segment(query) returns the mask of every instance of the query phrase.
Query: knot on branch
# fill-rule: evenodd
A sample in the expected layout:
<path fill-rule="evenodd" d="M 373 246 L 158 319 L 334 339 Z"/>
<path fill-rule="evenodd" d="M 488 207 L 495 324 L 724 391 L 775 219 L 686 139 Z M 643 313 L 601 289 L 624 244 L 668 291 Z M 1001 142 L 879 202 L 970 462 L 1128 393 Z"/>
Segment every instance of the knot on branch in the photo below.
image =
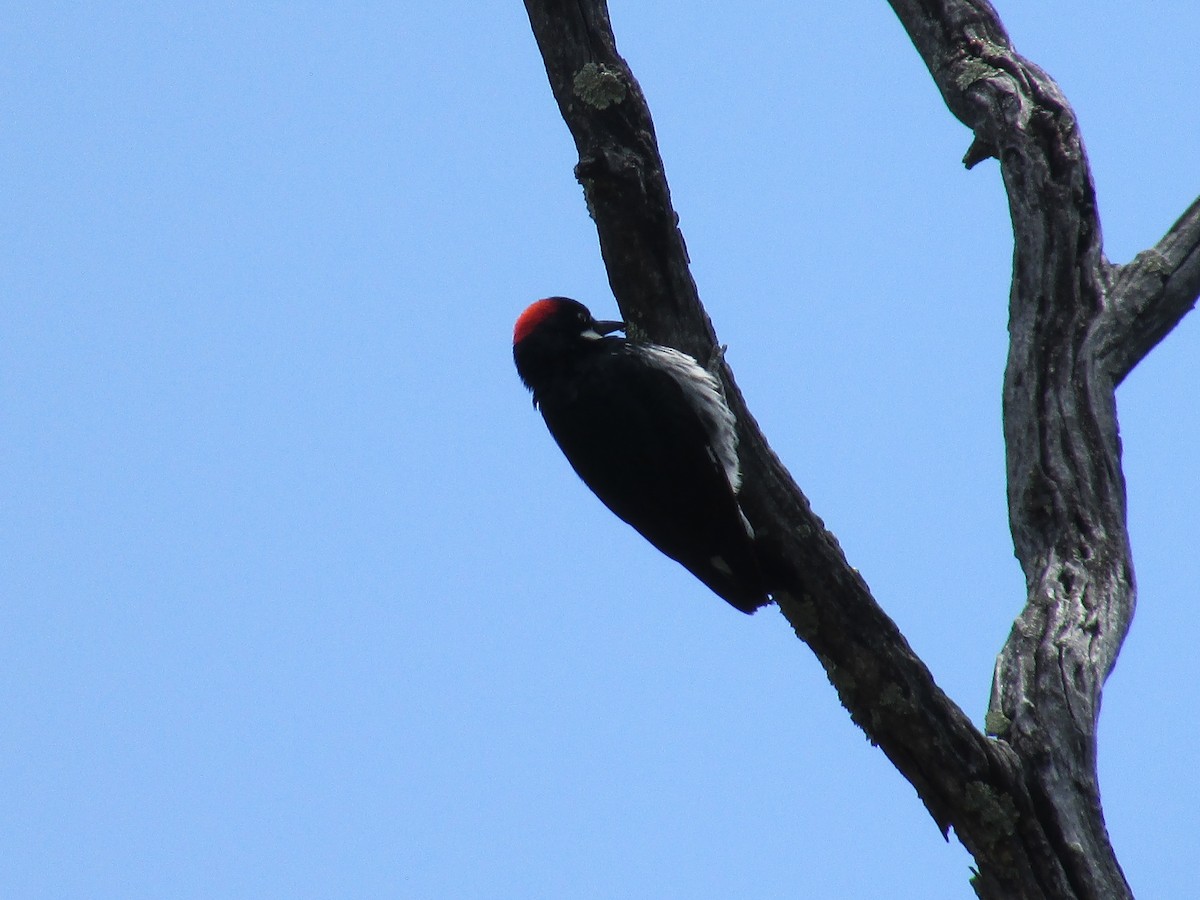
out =
<path fill-rule="evenodd" d="M 582 153 L 575 169 L 575 177 L 584 188 L 590 214 L 596 219 L 595 204 L 608 202 L 626 206 L 651 204 L 655 209 L 662 210 L 664 204 L 661 198 L 654 198 L 653 185 L 647 182 L 654 175 L 646 172 L 647 160 L 631 148 L 612 144 L 597 145 L 590 153 Z M 673 227 L 674 218 L 671 210 Z"/>

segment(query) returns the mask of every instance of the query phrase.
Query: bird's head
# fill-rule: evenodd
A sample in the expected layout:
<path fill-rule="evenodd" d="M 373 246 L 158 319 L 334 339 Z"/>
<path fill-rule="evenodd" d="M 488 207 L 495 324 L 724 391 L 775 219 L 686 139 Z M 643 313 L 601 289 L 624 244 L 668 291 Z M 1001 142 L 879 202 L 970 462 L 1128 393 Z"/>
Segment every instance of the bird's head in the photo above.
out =
<path fill-rule="evenodd" d="M 571 365 L 574 360 L 603 344 L 605 336 L 625 328 L 624 322 L 596 320 L 583 304 L 565 297 L 554 297 L 539 300 L 527 307 L 516 321 L 513 336 L 514 356 L 520 376 L 527 386 L 533 388 L 542 376 Z"/>
<path fill-rule="evenodd" d="M 617 321 L 597 321 L 583 304 L 566 297 L 554 297 L 539 300 L 527 307 L 515 323 L 513 339 L 514 347 L 530 340 L 537 341 L 557 340 L 571 342 L 581 340 L 596 340 L 615 331 L 624 329 L 625 323 Z"/>

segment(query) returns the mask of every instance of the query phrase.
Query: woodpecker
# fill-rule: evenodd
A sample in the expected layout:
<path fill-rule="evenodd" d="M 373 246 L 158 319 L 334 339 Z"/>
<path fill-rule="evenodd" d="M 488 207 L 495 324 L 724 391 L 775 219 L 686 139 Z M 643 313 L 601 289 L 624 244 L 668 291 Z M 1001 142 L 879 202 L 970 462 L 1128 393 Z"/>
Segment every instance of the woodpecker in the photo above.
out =
<path fill-rule="evenodd" d="M 513 338 L 514 361 L 521 380 L 529 390 L 551 434 L 580 478 L 614 514 L 629 524 L 659 550 L 682 565 L 734 607 L 747 614 L 770 602 L 755 552 L 753 532 L 737 501 L 741 480 L 733 416 L 714 377 L 691 356 L 665 346 L 631 341 L 611 334 L 625 329 L 623 321 L 597 321 L 583 304 L 569 298 L 553 297 L 534 302 L 517 318 Z"/>

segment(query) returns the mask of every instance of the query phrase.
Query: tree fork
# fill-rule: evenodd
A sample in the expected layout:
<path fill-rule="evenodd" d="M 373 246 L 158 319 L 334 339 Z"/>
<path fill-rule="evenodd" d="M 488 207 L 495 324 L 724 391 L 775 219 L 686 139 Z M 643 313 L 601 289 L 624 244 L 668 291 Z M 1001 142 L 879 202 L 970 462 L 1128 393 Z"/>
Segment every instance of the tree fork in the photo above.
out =
<path fill-rule="evenodd" d="M 1100 692 L 1132 617 L 1134 597 L 1113 389 L 1192 306 L 1200 289 L 1200 202 L 1194 204 L 1157 246 L 1122 268 L 1104 260 L 1090 172 L 1070 107 L 1048 75 L 1015 53 L 992 6 L 981 0 L 893 0 L 892 4 L 952 112 L 976 134 L 964 161 L 970 166 L 990 156 L 999 158 L 1017 239 L 1010 310 L 1012 341 L 1003 394 L 1011 527 L 1028 586 L 1027 604 L 999 658 L 986 737 L 944 693 L 874 598 L 762 435 L 724 359 L 690 273 L 648 107 L 632 72 L 618 53 L 604 0 L 524 0 L 556 101 L 577 146 L 576 175 L 585 191 L 614 295 L 635 332 L 712 362 L 737 417 L 744 479 L 742 503 L 760 538 L 774 595 L 797 635 L 813 649 L 853 719 L 909 780 L 945 836 L 952 826 L 979 866 L 973 885 L 981 899 L 1130 897 L 1105 831 L 1095 773 L 1095 728 Z"/>

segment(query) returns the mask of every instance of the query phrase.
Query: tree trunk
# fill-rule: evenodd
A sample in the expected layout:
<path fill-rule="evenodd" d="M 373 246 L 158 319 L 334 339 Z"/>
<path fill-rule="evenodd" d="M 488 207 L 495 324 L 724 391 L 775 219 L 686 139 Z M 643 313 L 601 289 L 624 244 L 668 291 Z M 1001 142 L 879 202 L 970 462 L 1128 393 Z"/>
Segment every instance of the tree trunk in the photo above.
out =
<path fill-rule="evenodd" d="M 965 163 L 998 157 L 1014 224 L 1015 248 L 1004 406 L 1010 522 L 1029 595 L 997 663 L 985 737 L 945 694 L 870 593 L 765 440 L 726 365 L 692 279 L 645 98 L 615 44 L 604 0 L 525 0 L 556 101 L 578 147 L 576 175 L 583 186 L 615 297 L 636 335 L 686 351 L 718 371 L 738 421 L 745 510 L 755 529 L 774 596 L 799 637 L 814 650 L 850 715 L 912 784 L 945 835 L 952 826 L 979 866 L 973 885 L 980 898 L 1115 898 L 1131 896 L 1106 834 L 1097 786 L 1095 736 L 1101 689 L 1133 616 L 1134 592 L 1114 398 L 1115 386 L 1194 304 L 1200 285 L 1200 200 L 1192 206 L 1157 246 L 1121 268 L 1104 260 L 1091 174 L 1071 109 L 1051 78 L 1015 52 L 991 6 L 982 0 L 891 0 L 952 113 L 975 132 Z"/>

